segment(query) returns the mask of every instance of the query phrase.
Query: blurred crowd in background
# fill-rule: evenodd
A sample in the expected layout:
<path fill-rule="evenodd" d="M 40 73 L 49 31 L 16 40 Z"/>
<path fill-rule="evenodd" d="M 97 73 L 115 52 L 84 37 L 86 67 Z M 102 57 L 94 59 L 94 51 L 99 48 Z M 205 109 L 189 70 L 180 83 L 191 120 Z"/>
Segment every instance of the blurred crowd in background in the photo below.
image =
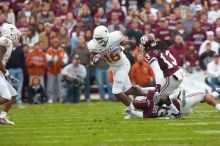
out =
<path fill-rule="evenodd" d="M 131 40 L 137 43 L 137 48 L 126 52 L 125 53 L 130 61 L 132 66 L 130 73 L 130 77 L 133 84 L 138 84 L 142 86 L 153 86 L 155 83 L 155 77 L 152 68 L 144 61 L 144 57 L 140 52 L 138 46 L 140 37 L 144 34 L 153 33 L 157 39 L 165 41 L 170 51 L 176 58 L 179 66 L 185 68 L 187 72 L 192 73 L 197 70 L 201 70 L 209 77 L 206 81 L 212 88 L 213 92 L 219 84 L 220 68 L 219 58 L 220 38 L 220 10 L 219 1 L 215 0 L 0 0 L 0 27 L 5 22 L 15 24 L 22 33 L 21 42 L 13 53 L 7 65 L 7 67 L 14 76 L 20 80 L 20 85 L 18 91 L 17 103 L 21 103 L 27 101 L 31 103 L 56 102 L 79 102 L 80 95 L 83 93 L 86 101 L 90 101 L 91 92 L 98 92 L 101 100 L 107 99 L 114 100 L 111 89 L 112 74 L 109 71 L 109 65 L 103 60 L 95 67 L 89 66 L 89 53 L 86 45 L 88 41 L 92 39 L 93 29 L 99 25 L 106 25 L 110 31 L 118 30 Z"/>

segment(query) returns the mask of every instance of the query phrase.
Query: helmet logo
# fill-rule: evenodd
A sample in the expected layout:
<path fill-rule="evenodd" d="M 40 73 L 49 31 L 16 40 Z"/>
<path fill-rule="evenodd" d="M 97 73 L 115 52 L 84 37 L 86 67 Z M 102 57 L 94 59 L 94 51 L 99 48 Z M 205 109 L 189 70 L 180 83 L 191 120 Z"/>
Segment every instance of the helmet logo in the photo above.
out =
<path fill-rule="evenodd" d="M 147 37 L 143 37 L 142 36 L 141 41 L 142 44 L 146 44 L 148 42 L 148 38 Z"/>

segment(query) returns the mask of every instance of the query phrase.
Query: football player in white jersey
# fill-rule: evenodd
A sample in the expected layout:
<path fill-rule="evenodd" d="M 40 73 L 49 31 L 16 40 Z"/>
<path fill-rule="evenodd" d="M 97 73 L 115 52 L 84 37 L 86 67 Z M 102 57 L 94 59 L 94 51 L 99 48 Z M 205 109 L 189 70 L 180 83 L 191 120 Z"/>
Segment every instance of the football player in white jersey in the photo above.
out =
<path fill-rule="evenodd" d="M 16 27 L 14 25 L 10 24 L 4 23 L 1 28 L 0 47 L 0 104 L 4 104 L 4 106 L 2 111 L 0 114 L 0 123 L 3 124 L 10 125 L 14 124 L 14 123 L 7 119 L 7 114 L 11 107 L 11 106 L 15 100 L 15 99 L 17 95 L 16 89 L 15 89 L 18 84 L 19 81 L 15 78 L 11 76 L 9 72 L 5 67 L 7 62 L 11 55 L 13 49 L 13 45 L 18 42 L 19 42 L 20 34 L 20 33 Z"/>
<path fill-rule="evenodd" d="M 126 56 L 123 52 L 124 49 L 128 49 L 132 48 L 130 44 L 137 46 L 135 44 L 126 39 L 120 31 L 114 31 L 109 33 L 108 29 L 104 26 L 100 25 L 102 26 L 97 26 L 94 30 L 93 35 L 93 39 L 88 42 L 87 46 L 91 54 L 91 64 L 95 64 L 99 59 L 101 57 L 105 59 L 106 61 L 110 66 L 110 68 L 113 73 L 114 82 L 113 83 L 112 91 L 116 98 L 118 98 L 123 104 L 127 106 L 126 111 L 134 110 L 133 104 L 127 95 L 133 95 L 137 96 L 146 95 L 148 90 L 145 90 L 145 88 L 142 88 L 136 85 L 131 85 L 130 79 L 128 75 L 130 68 L 130 63 Z M 129 114 L 124 118 L 126 119 L 130 119 L 130 115 Z M 152 91 L 156 88 L 152 87 Z"/>

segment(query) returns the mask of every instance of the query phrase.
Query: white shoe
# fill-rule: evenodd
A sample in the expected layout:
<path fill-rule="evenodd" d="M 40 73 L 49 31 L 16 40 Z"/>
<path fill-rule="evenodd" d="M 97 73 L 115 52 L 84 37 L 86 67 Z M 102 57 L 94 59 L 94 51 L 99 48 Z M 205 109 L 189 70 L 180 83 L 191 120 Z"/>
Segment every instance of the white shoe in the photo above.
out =
<path fill-rule="evenodd" d="M 127 115 L 123 118 L 126 120 L 128 120 L 132 119 L 132 115 L 130 114 L 125 114 Z"/>
<path fill-rule="evenodd" d="M 131 111 L 130 108 L 126 107 L 128 108 L 125 109 L 126 115 L 124 118 L 125 120 L 129 120 L 132 119 Z"/>
<path fill-rule="evenodd" d="M 15 123 L 11 121 L 6 117 L 4 118 L 0 118 L 0 124 L 7 125 L 14 125 Z"/>
<path fill-rule="evenodd" d="M 186 103 L 186 101 L 185 97 L 186 91 L 184 90 L 182 90 L 178 98 L 179 98 L 181 102 L 183 107 L 185 107 Z"/>

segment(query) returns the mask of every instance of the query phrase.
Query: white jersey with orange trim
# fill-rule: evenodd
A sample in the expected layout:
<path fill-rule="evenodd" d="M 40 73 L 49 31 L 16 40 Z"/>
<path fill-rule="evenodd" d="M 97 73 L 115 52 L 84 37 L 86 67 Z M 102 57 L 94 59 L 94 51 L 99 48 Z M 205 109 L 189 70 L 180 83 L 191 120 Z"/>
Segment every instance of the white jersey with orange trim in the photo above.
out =
<path fill-rule="evenodd" d="M 111 67 L 118 67 L 122 65 L 123 65 L 128 62 L 128 60 L 126 56 L 122 51 L 117 54 L 113 55 L 111 54 L 112 50 L 116 47 L 119 47 L 121 42 L 125 39 L 124 38 L 123 34 L 119 31 L 113 31 L 115 32 L 108 33 L 108 41 L 105 47 L 98 44 L 96 40 L 94 39 L 93 39 L 89 41 L 87 46 L 90 52 L 96 54 L 100 54 L 107 62 Z"/>
<path fill-rule="evenodd" d="M 1 37 L 0 38 L 0 46 L 6 47 L 6 51 L 3 57 L 2 62 L 5 66 L 10 57 L 13 49 L 13 42 L 8 38 L 3 36 Z"/>

